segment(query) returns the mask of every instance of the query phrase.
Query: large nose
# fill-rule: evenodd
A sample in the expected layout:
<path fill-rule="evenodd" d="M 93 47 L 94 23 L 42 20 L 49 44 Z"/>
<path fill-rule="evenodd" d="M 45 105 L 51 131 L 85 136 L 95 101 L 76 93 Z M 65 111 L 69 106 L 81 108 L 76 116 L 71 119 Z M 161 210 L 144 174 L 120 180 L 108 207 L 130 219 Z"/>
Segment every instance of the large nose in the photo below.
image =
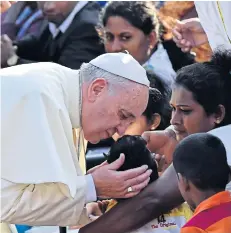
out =
<path fill-rule="evenodd" d="M 171 120 L 171 122 L 170 120 L 171 125 L 180 125 L 182 121 L 182 119 L 181 115 L 178 110 L 174 110 L 176 111 L 172 111 Z"/>
<path fill-rule="evenodd" d="M 123 49 L 122 43 L 116 38 L 115 38 L 112 43 L 111 46 L 111 51 L 109 52 L 121 52 Z"/>

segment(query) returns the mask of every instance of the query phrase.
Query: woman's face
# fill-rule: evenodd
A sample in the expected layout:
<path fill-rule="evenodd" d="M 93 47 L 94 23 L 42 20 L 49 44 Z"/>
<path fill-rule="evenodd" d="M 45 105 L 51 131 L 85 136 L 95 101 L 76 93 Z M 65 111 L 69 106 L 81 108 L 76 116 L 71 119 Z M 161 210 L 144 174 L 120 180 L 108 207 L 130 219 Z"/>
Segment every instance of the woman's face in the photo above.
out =
<path fill-rule="evenodd" d="M 204 109 L 198 102 L 194 100 L 192 92 L 188 91 L 188 90 L 181 86 L 175 86 L 172 91 L 172 95 L 171 98 L 170 103 L 172 107 L 172 114 L 171 123 L 174 127 L 178 141 L 182 140 L 185 137 L 194 133 L 207 132 L 213 129 L 215 126 L 216 119 L 215 114 L 207 115 Z"/>
<path fill-rule="evenodd" d="M 131 25 L 128 21 L 123 18 L 119 16 L 113 16 L 109 17 L 104 29 L 104 43 L 106 52 L 110 53 L 115 52 L 120 52 L 126 50 L 141 64 L 144 64 L 148 59 L 154 46 L 155 39 L 154 32 L 147 36 L 139 29 Z"/>

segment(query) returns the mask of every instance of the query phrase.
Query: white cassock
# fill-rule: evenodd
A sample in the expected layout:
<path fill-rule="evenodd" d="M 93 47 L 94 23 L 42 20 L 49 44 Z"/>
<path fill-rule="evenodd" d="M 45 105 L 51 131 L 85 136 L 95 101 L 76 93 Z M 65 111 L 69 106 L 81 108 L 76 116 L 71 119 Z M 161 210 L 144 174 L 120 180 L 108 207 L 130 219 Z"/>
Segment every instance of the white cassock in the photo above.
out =
<path fill-rule="evenodd" d="M 209 133 L 217 137 L 222 141 L 224 145 L 226 150 L 227 160 L 228 165 L 231 167 L 231 124 L 229 124 L 229 125 L 217 128 L 211 131 L 209 131 Z M 229 182 L 226 187 L 226 190 L 229 190 L 231 193 L 231 182 Z"/>
<path fill-rule="evenodd" d="M 34 226 L 39 225 L 55 225 L 60 226 L 77 225 L 83 223 L 89 222 L 84 206 L 89 201 L 93 201 L 96 196 L 95 192 L 92 199 L 87 195 L 88 183 L 88 179 L 92 179 L 91 175 L 83 176 L 78 160 L 77 155 L 84 154 L 84 140 L 80 125 L 81 97 L 79 71 L 70 69 L 54 63 L 33 63 L 35 64 L 21 65 L 0 70 L 1 78 L 1 97 L 2 101 L 1 106 L 1 135 L 2 139 L 1 146 L 1 160 L 2 164 L 1 177 L 1 220 L 8 223 L 23 224 Z M 73 142 L 73 135 L 72 128 L 76 128 L 77 132 L 76 139 L 77 143 L 76 148 Z"/>

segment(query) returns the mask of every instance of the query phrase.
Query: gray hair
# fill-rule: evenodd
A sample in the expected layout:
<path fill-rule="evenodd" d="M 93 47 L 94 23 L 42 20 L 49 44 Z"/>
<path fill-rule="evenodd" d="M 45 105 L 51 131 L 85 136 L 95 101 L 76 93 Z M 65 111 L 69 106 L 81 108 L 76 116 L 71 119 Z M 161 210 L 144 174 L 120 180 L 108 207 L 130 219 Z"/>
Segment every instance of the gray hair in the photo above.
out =
<path fill-rule="evenodd" d="M 109 86 L 109 91 L 111 94 L 115 92 L 116 89 L 126 88 L 134 84 L 135 82 L 132 81 L 117 75 L 113 74 L 95 66 L 89 63 L 83 63 L 80 69 L 82 80 L 83 78 L 83 82 L 85 82 L 89 83 L 93 81 L 98 78 L 103 78 L 108 82 Z"/>

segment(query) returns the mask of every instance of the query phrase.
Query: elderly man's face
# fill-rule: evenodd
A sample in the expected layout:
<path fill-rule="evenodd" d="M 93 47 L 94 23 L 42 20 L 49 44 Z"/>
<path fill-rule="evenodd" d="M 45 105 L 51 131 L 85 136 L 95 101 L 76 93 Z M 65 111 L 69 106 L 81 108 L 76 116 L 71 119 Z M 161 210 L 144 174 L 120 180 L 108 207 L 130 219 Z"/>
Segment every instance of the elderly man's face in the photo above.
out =
<path fill-rule="evenodd" d="M 134 83 L 133 82 L 131 86 L 127 86 L 110 91 L 108 88 L 108 83 L 103 79 L 97 79 L 87 88 L 83 88 L 83 102 L 82 121 L 82 125 L 84 133 L 85 138 L 92 143 L 96 143 L 103 139 L 109 138 L 110 137 L 117 132 L 119 135 L 123 135 L 125 131 L 130 124 L 136 120 L 136 118 L 141 116 L 147 105 L 148 99 L 148 88 L 142 85 Z"/>

